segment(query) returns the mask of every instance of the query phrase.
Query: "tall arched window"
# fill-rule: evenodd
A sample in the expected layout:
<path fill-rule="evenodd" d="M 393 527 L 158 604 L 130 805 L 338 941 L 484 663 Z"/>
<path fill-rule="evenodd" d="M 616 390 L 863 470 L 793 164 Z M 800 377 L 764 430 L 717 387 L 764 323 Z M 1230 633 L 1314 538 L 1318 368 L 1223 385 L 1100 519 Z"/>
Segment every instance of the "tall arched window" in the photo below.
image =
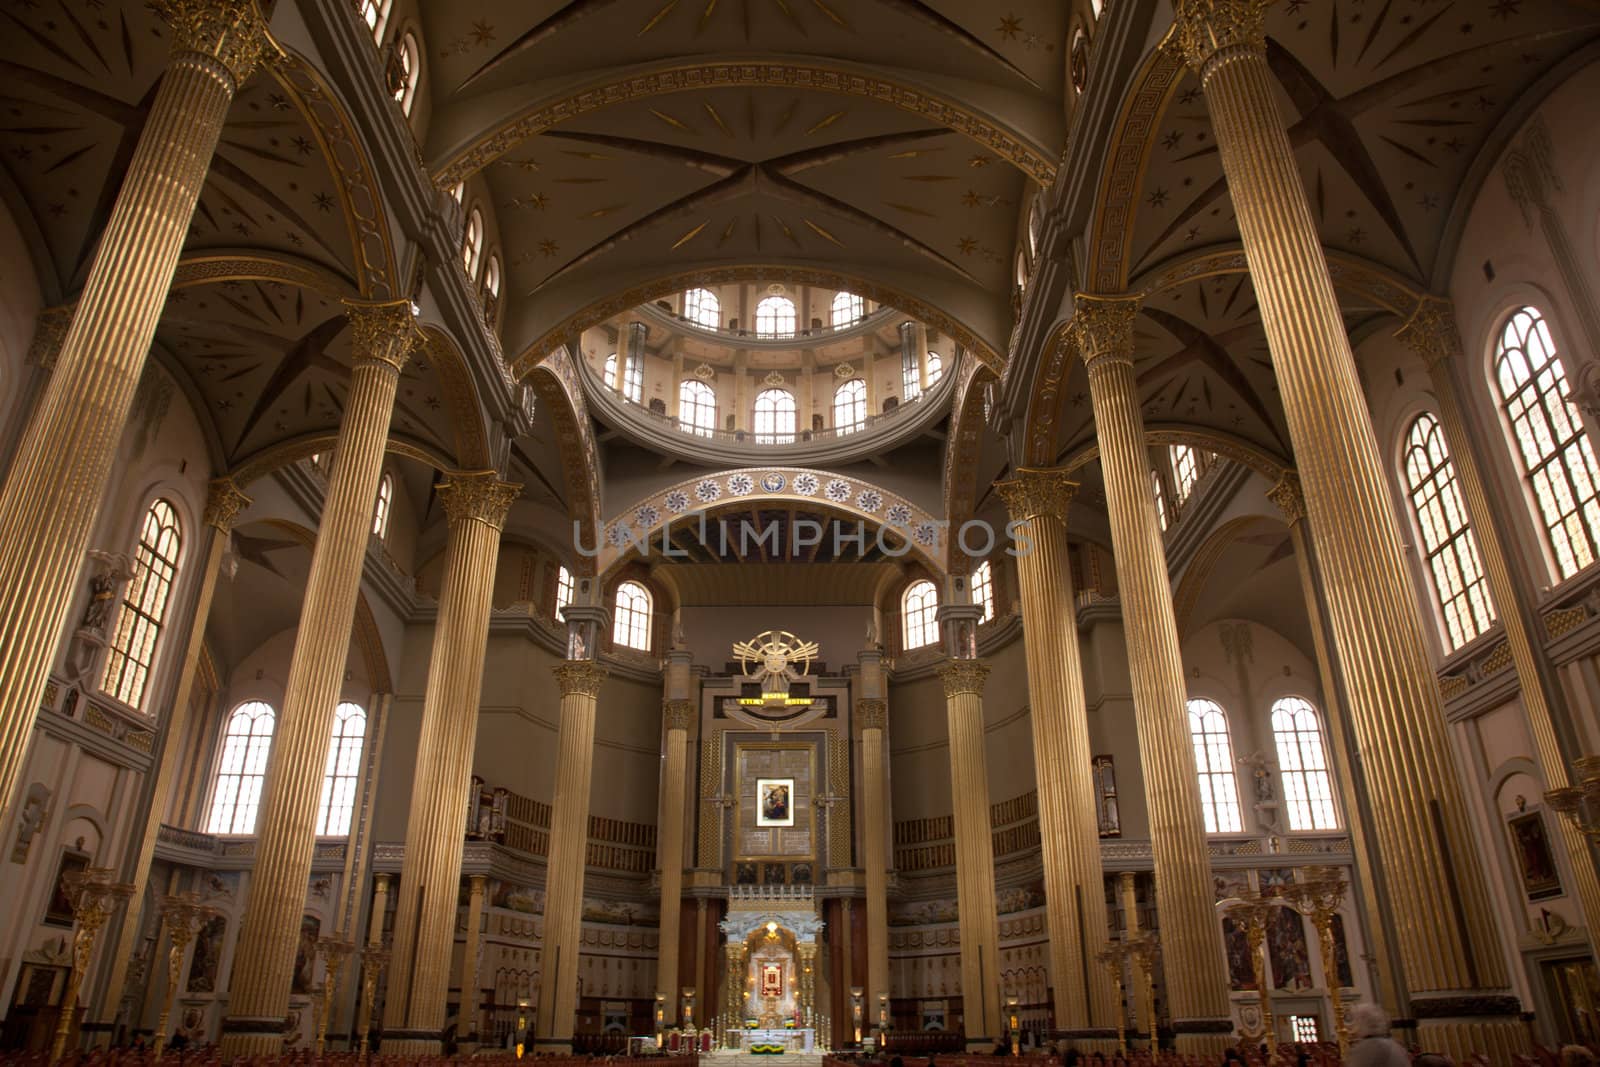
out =
<path fill-rule="evenodd" d="M 625 399 L 637 404 L 642 402 L 642 361 L 638 356 L 630 355 L 623 360 L 623 370 L 622 391 Z"/>
<path fill-rule="evenodd" d="M 476 278 L 482 254 L 484 239 L 484 226 L 481 212 L 474 207 L 468 214 L 464 232 L 462 252 L 463 265 L 469 277 Z"/>
<path fill-rule="evenodd" d="M 679 410 L 679 426 L 691 433 L 711 438 L 716 424 L 716 405 L 714 391 L 702 381 L 695 379 L 685 379 L 680 385 Z"/>
<path fill-rule="evenodd" d="M 617 589 L 615 601 L 613 639 L 615 644 L 649 652 L 652 608 L 650 592 L 639 583 L 628 581 L 620 584 Z"/>
<path fill-rule="evenodd" d="M 1408 493 L 1423 544 L 1428 572 L 1442 613 L 1449 649 L 1457 649 L 1488 629 L 1494 620 L 1494 611 L 1472 529 L 1468 523 L 1451 458 L 1437 420 L 1427 412 L 1416 417 L 1407 434 L 1404 467 Z"/>
<path fill-rule="evenodd" d="M 1214 457 L 1211 453 L 1203 452 L 1188 445 L 1171 445 L 1168 450 L 1173 473 L 1175 503 L 1181 504 L 1186 500 L 1210 465 Z"/>
<path fill-rule="evenodd" d="M 374 511 L 373 534 L 381 539 L 385 539 L 392 509 L 393 481 L 391 474 L 385 473 L 380 480 Z"/>
<path fill-rule="evenodd" d="M 904 362 L 903 367 L 903 399 L 907 402 L 919 399 L 922 394 L 921 368 L 913 362 Z"/>
<path fill-rule="evenodd" d="M 376 42 L 382 42 L 393 0 L 360 0 L 359 10 L 360 15 Z"/>
<path fill-rule="evenodd" d="M 606 387 L 615 390 L 618 384 L 618 355 L 614 351 L 605 359 L 603 373 L 603 381 Z"/>
<path fill-rule="evenodd" d="M 1600 472 L 1591 446 L 1571 397 L 1564 366 L 1545 319 L 1538 309 L 1527 305 L 1512 313 L 1503 324 L 1497 343 L 1494 367 L 1505 413 L 1515 436 L 1518 454 L 1537 503 L 1561 578 L 1568 578 L 1593 562 L 1600 547 L 1600 503 L 1595 499 Z"/>
<path fill-rule="evenodd" d="M 867 412 L 865 382 L 861 379 L 851 379 L 840 384 L 836 390 L 833 405 L 833 421 L 837 433 L 842 434 L 855 432 L 864 426 Z"/>
<path fill-rule="evenodd" d="M 498 303 L 501 287 L 501 265 L 497 255 L 492 254 L 486 258 L 483 287 L 486 298 L 486 313 L 491 320 L 494 315 L 494 310 Z"/>
<path fill-rule="evenodd" d="M 1159 472 L 1152 468 L 1151 475 L 1152 491 L 1156 506 L 1160 528 L 1164 531 L 1169 527 L 1169 518 L 1165 493 L 1163 482 Z"/>
<path fill-rule="evenodd" d="M 903 646 L 906 651 L 935 644 L 939 638 L 937 618 L 938 598 L 936 587 L 929 580 L 920 580 L 908 586 L 902 598 Z"/>
<path fill-rule="evenodd" d="M 788 337 L 794 334 L 796 327 L 796 309 L 793 301 L 785 297 L 777 296 L 768 296 L 758 303 L 755 316 L 756 331 L 757 337 Z"/>
<path fill-rule="evenodd" d="M 754 409 L 754 426 L 757 444 L 786 444 L 794 442 L 796 423 L 796 403 L 793 395 L 784 389 L 771 388 L 762 391 L 756 398 Z"/>
<path fill-rule="evenodd" d="M 685 291 L 683 312 L 684 318 L 702 327 L 709 329 L 717 329 L 720 325 L 720 301 L 714 293 L 704 288 L 698 288 Z"/>
<path fill-rule="evenodd" d="M 343 702 L 337 706 L 326 764 L 318 815 L 316 833 L 320 836 L 341 836 L 349 834 L 356 798 L 367 719 L 364 709 L 355 703 Z"/>
<path fill-rule="evenodd" d="M 1222 707 L 1212 699 L 1197 698 L 1188 700 L 1190 728 L 1200 789 L 1206 833 L 1236 833 L 1242 831 L 1242 822 L 1227 719 Z"/>
<path fill-rule="evenodd" d="M 134 561 L 133 576 L 127 584 L 100 686 L 101 690 L 130 707 L 141 708 L 153 664 L 179 562 L 182 540 L 180 520 L 171 502 L 158 498 L 148 507 L 141 528 Z"/>
<path fill-rule="evenodd" d="M 840 291 L 834 297 L 831 306 L 831 325 L 836 328 L 852 325 L 865 317 L 864 298 L 850 292 Z"/>
<path fill-rule="evenodd" d="M 216 834 L 248 834 L 254 831 L 275 723 L 275 713 L 270 705 L 262 701 L 248 701 L 237 706 L 229 717 L 219 758 L 207 831 Z"/>
<path fill-rule="evenodd" d="M 973 572 L 971 581 L 972 600 L 982 608 L 980 623 L 992 620 L 995 615 L 994 593 L 992 567 L 989 560 L 983 560 Z"/>
<path fill-rule="evenodd" d="M 1320 718 L 1315 708 L 1303 698 L 1291 696 L 1278 699 L 1273 705 L 1271 719 L 1285 799 L 1288 806 L 1289 823 L 1292 830 L 1329 830 L 1338 828 Z"/>
<path fill-rule="evenodd" d="M 575 586 L 573 575 L 564 565 L 560 565 L 558 569 L 555 601 L 554 608 L 554 617 L 560 622 L 561 613 L 567 606 L 571 604 L 574 596 Z"/>
<path fill-rule="evenodd" d="M 927 386 L 930 388 L 936 384 L 942 376 L 942 358 L 938 352 L 929 349 L 927 353 L 926 375 Z"/>
<path fill-rule="evenodd" d="M 394 44 L 388 68 L 389 87 L 395 100 L 399 103 L 404 115 L 409 116 L 413 107 L 420 76 L 420 54 L 414 33 L 407 31 Z"/>

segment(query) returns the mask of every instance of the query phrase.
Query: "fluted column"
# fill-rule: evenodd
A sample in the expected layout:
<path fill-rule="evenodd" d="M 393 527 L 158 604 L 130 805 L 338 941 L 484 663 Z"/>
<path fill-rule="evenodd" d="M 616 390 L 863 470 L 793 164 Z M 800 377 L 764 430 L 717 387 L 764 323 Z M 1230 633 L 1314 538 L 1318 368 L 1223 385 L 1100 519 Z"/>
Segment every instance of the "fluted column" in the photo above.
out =
<path fill-rule="evenodd" d="M 1205 93 L 1255 289 L 1322 570 L 1335 649 L 1344 674 L 1373 803 L 1374 830 L 1392 908 L 1406 919 L 1397 926 L 1400 957 L 1423 1044 L 1459 1056 L 1481 1050 L 1503 1061 L 1527 1045 L 1487 894 L 1445 728 L 1442 703 L 1377 444 L 1317 229 L 1277 104 L 1278 86 L 1265 57 L 1264 0 L 1177 0 L 1177 37 Z"/>
<path fill-rule="evenodd" d="M 380 873 L 373 875 L 373 897 L 366 946 L 373 947 L 382 945 L 384 923 L 387 911 L 387 904 L 391 883 L 391 874 Z M 370 1006 L 367 997 L 363 995 L 359 998 L 357 1014 L 356 1034 L 368 1033 L 371 1021 Z M 356 1048 L 354 1040 L 351 1047 Z"/>
<path fill-rule="evenodd" d="M 230 1056 L 278 1052 L 286 1015 L 299 929 L 315 843 L 315 824 L 334 713 L 345 671 L 363 563 L 371 534 L 373 510 L 399 375 L 417 336 L 410 307 L 404 302 L 350 305 L 353 365 L 347 403 L 336 443 L 332 472 L 314 548 L 280 716 L 275 731 L 257 825 L 259 837 L 247 908 L 241 924 L 230 988 L 229 1016 L 223 1022 L 222 1049 Z"/>
<path fill-rule="evenodd" d="M 437 1055 L 444 1025 L 460 891 L 460 873 L 490 611 L 501 529 L 521 485 L 501 481 L 494 471 L 450 474 L 437 488 L 450 528 L 424 702 L 395 921 L 395 936 L 387 999 L 398 1025 L 385 1031 L 386 1046 L 398 1055 Z"/>
<path fill-rule="evenodd" d="M 172 52 L 97 249 L 54 368 L 24 432 L 0 494 L 0 646 L 0 808 L 11 803 L 51 662 L 146 358 L 230 102 L 272 43 L 253 0 L 167 0 L 158 7 L 171 26 Z"/>
<path fill-rule="evenodd" d="M 1025 643 L 1050 950 L 1050 967 L 1056 1028 L 1082 1037 L 1113 1038 L 1111 991 L 1094 962 L 1106 939 L 1107 924 L 1087 712 L 1067 540 L 1066 515 L 1078 487 L 1064 471 L 1020 468 L 1016 478 L 996 486 L 1028 547 L 1017 558 Z"/>
<path fill-rule="evenodd" d="M 887 878 L 889 862 L 886 819 L 890 799 L 888 793 L 886 732 L 888 720 L 887 703 L 883 698 L 861 698 L 856 704 L 861 723 L 862 795 L 862 861 L 865 872 L 867 951 L 866 1003 L 875 1021 L 879 996 L 889 994 Z M 867 689 L 867 667 L 863 664 L 863 689 Z"/>
<path fill-rule="evenodd" d="M 1149 480 L 1149 462 L 1133 360 L 1133 324 L 1139 301 L 1131 298 L 1108 299 L 1079 295 L 1074 328 L 1088 374 L 1120 592 L 1153 853 L 1163 964 L 1173 1028 L 1182 1051 L 1218 1052 L 1232 1029 L 1227 976 L 1213 903 L 1208 847 L 1187 715 L 1187 694 L 1161 532 Z"/>
<path fill-rule="evenodd" d="M 1452 306 L 1447 300 L 1425 296 L 1397 336 L 1423 359 L 1432 380 L 1440 421 L 1499 621 L 1517 674 L 1519 693 L 1547 790 L 1571 786 L 1570 762 L 1582 755 L 1569 741 L 1565 746 L 1558 728 L 1543 653 L 1529 627 L 1539 622 L 1536 610 L 1513 577 L 1510 560 L 1478 460 L 1474 439 L 1468 427 L 1450 365 L 1462 352 Z M 1600 936 L 1600 880 L 1588 841 L 1571 819 L 1555 819 L 1570 862 L 1577 897 L 1591 947 Z"/>
<path fill-rule="evenodd" d="M 463 954 L 458 1013 L 458 1030 L 461 1042 L 475 1047 L 480 1039 L 479 1029 L 481 1012 L 480 961 L 484 900 L 488 876 L 481 874 L 471 874 L 469 878 L 469 898 L 466 937 Z"/>
<path fill-rule="evenodd" d="M 997 910 L 982 698 L 989 665 L 974 659 L 948 659 L 937 669 L 946 694 L 951 766 L 964 1026 L 968 1050 L 991 1048 L 1004 1029 L 1000 1014 Z"/>
<path fill-rule="evenodd" d="M 1384 914 L 1370 840 L 1370 800 L 1356 787 L 1356 770 L 1346 741 L 1349 725 L 1332 656 L 1325 634 L 1326 617 L 1305 516 L 1304 499 L 1297 474 L 1287 470 L 1266 495 L 1282 511 L 1287 522 L 1312 636 L 1331 753 L 1355 862 L 1356 895 L 1376 973 L 1377 999 L 1392 1016 L 1400 1012 L 1402 1000 L 1396 979 L 1392 941 L 1388 933 L 1393 918 Z"/>
<path fill-rule="evenodd" d="M 679 938 L 682 897 L 685 802 L 688 733 L 694 721 L 694 703 L 687 699 L 667 699 L 664 709 L 666 736 L 662 772 L 661 805 L 658 836 L 658 863 L 660 878 L 657 990 L 666 994 L 665 1009 L 667 1023 L 678 1022 L 681 986 L 692 983 L 679 983 Z"/>
<path fill-rule="evenodd" d="M 143 833 L 128 879 L 135 887 L 128 910 L 122 919 L 101 1006 L 101 1021 L 113 1023 L 123 997 L 129 963 L 141 928 L 140 913 L 159 829 L 166 815 L 178 771 L 182 742 L 189 724 L 194 678 L 203 651 L 206 625 L 222 561 L 229 548 L 232 522 L 238 512 L 252 503 L 229 478 L 212 480 L 202 522 L 211 529 L 184 655 L 179 666 L 177 686 L 164 731 L 164 740 L 151 788 Z"/>
<path fill-rule="evenodd" d="M 573 660 L 553 667 L 561 692 L 558 746 L 558 768 L 553 801 L 546 872 L 544 929 L 541 949 L 542 983 L 535 1043 L 540 1052 L 570 1052 L 574 1027 L 581 932 L 583 886 L 588 842 L 588 822 L 597 698 L 606 673 L 591 660 Z"/>

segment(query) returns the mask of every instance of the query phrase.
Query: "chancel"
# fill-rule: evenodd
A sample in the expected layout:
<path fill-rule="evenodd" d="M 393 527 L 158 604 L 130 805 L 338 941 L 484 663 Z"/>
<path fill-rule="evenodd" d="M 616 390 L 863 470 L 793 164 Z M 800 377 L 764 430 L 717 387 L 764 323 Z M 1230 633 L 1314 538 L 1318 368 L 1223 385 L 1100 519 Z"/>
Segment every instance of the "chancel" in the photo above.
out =
<path fill-rule="evenodd" d="M 1591 0 L 708 0 L 30 0 L 6 6 L 0 189 L 0 1062 L 419 1060 L 670 1055 L 815 1064 L 848 1055 L 1125 1057 L 1166 1064 L 1383 1062 L 1413 1050 L 1502 1067 L 1600 1054 L 1600 460 L 1600 137 L 1600 8 Z"/>

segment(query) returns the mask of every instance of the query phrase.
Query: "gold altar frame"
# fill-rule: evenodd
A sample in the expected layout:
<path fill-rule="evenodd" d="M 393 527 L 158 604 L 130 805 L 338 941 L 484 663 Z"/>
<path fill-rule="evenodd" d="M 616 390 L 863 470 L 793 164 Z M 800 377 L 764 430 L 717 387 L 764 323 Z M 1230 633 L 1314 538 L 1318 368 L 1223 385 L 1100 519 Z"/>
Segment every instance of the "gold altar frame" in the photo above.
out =
<path fill-rule="evenodd" d="M 786 741 L 733 741 L 733 751 L 728 774 L 735 793 L 733 835 L 730 844 L 728 865 L 748 861 L 794 862 L 810 860 L 814 865 L 817 861 L 820 827 L 814 799 L 820 794 L 817 770 L 817 749 L 819 744 L 826 744 L 831 731 L 824 730 L 816 732 L 821 741 L 812 742 Z M 741 762 L 740 755 L 743 750 L 782 750 L 805 751 L 808 759 L 810 787 L 813 793 L 804 801 L 811 813 L 808 828 L 811 850 L 805 854 L 745 854 L 740 851 L 745 825 L 738 790 Z M 775 830 L 792 829 L 788 827 L 752 826 L 751 828 L 770 832 Z M 797 810 L 799 797 L 791 790 L 791 811 Z"/>

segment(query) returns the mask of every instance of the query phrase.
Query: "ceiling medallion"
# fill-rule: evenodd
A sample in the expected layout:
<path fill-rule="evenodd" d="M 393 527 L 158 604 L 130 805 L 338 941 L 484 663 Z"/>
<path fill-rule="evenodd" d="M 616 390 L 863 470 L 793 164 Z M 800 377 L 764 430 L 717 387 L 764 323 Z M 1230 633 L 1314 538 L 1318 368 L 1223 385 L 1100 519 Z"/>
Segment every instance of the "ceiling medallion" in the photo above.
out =
<path fill-rule="evenodd" d="M 768 295 L 782 296 L 786 294 L 787 290 L 785 285 L 780 283 L 772 283 L 767 286 L 767 290 Z"/>
<path fill-rule="evenodd" d="M 848 379 L 854 377 L 856 372 L 851 363 L 845 362 L 836 366 L 833 373 L 838 379 Z"/>
<path fill-rule="evenodd" d="M 706 363 L 701 363 L 692 372 L 695 377 L 701 380 L 709 381 L 715 378 L 716 373 L 715 369 Z"/>
<path fill-rule="evenodd" d="M 782 374 L 776 371 L 772 371 L 763 379 L 763 383 L 768 386 L 777 387 L 783 386 L 787 384 L 786 380 Z"/>

